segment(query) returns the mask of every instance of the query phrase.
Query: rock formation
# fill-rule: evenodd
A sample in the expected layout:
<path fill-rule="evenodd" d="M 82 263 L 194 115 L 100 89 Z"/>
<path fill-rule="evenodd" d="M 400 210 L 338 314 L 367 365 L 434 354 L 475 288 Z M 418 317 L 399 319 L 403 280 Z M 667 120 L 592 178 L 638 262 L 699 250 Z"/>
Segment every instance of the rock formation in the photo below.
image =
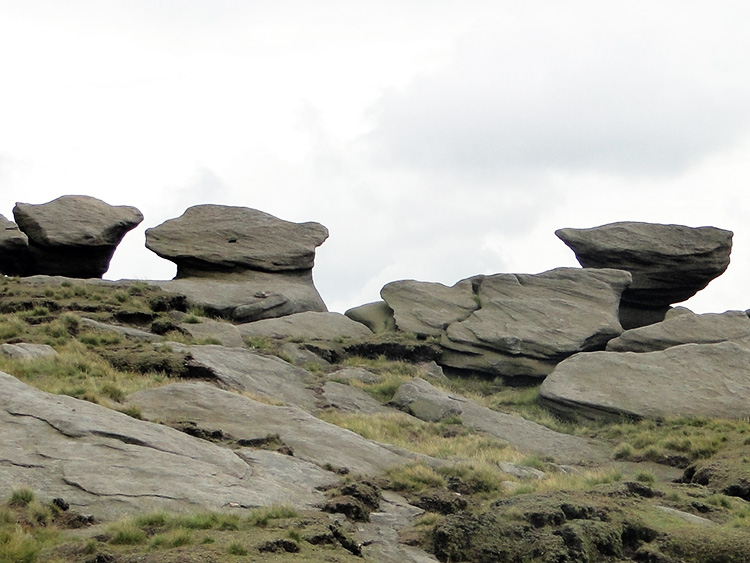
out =
<path fill-rule="evenodd" d="M 693 228 L 679 225 L 669 225 L 633 222 L 620 222 L 587 229 L 564 228 L 554 233 L 574 251 L 579 262 L 585 268 L 611 268 L 629 271 L 633 277 L 633 282 L 623 295 L 623 308 L 621 319 L 626 329 L 663 320 L 669 305 L 684 301 L 705 287 L 728 267 L 733 235 L 731 231 L 710 227 Z"/>
<path fill-rule="evenodd" d="M 562 359 L 580 351 L 603 349 L 607 341 L 623 332 L 616 315 L 621 294 L 630 281 L 629 273 L 613 270 L 585 270 L 570 268 L 560 268 L 536 275 L 504 274 L 474 278 L 480 308 L 465 319 L 448 326 L 440 341 L 445 350 L 440 363 L 456 368 L 477 370 L 508 377 L 520 376 L 543 377 Z"/>
<path fill-rule="evenodd" d="M 15 223 L 0 215 L 0 273 L 7 275 L 22 275 L 27 267 L 28 257 L 28 237 L 23 233 L 19 229 Z"/>
<path fill-rule="evenodd" d="M 167 221 L 146 231 L 146 247 L 177 265 L 177 279 L 159 284 L 165 290 L 185 295 L 191 303 L 235 322 L 247 322 L 307 311 L 323 312 L 327 310 L 311 279 L 316 247 L 328 238 L 328 230 L 318 223 L 311 222 L 299 224 L 285 221 L 254 209 L 219 205 L 201 205 L 188 208 L 181 217 Z"/>
<path fill-rule="evenodd" d="M 143 220 L 142 214 L 133 206 L 113 206 L 90 196 L 63 196 L 48 203 L 36 205 L 18 202 L 13 211 L 18 228 L 28 237 L 28 254 L 22 260 L 21 274 L 26 275 L 42 274 L 49 275 L 59 275 L 76 278 L 100 278 L 107 270 L 114 251 L 125 235 Z"/>

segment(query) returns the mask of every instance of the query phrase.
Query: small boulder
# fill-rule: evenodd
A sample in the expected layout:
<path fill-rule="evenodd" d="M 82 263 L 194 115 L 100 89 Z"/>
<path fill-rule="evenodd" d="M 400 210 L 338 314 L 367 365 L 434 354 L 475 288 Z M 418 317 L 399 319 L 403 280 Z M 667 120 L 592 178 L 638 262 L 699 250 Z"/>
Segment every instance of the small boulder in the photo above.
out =
<path fill-rule="evenodd" d="M 160 256 L 177 264 L 177 278 L 188 277 L 196 272 L 255 270 L 269 272 L 277 272 L 313 269 L 315 249 L 327 239 L 328 231 L 322 224 L 311 222 L 298 224 L 282 220 L 264 212 L 249 208 L 218 205 L 199 205 L 188 208 L 181 217 L 169 220 L 146 231 L 146 246 Z"/>
<path fill-rule="evenodd" d="M 430 422 L 436 422 L 452 415 L 460 415 L 462 410 L 457 401 L 435 388 L 423 379 L 417 378 L 401 384 L 389 404 L 422 420 Z"/>
<path fill-rule="evenodd" d="M 0 345 L 0 355 L 4 355 L 14 359 L 29 359 L 48 358 L 57 356 L 57 352 L 51 346 L 43 344 L 20 343 L 14 344 L 5 343 Z"/>
<path fill-rule="evenodd" d="M 139 210 L 130 206 L 113 206 L 90 196 L 63 196 L 48 203 L 37 205 L 17 203 L 13 211 L 16 223 L 22 232 L 28 237 L 30 258 L 29 268 L 25 275 L 43 274 L 48 275 L 59 275 L 77 278 L 101 278 L 107 270 L 114 251 L 125 235 L 143 220 L 143 216 Z"/>
<path fill-rule="evenodd" d="M 374 333 L 392 332 L 396 330 L 395 323 L 392 310 L 385 301 L 379 301 L 348 309 L 344 314 L 351 319 L 365 325 Z"/>

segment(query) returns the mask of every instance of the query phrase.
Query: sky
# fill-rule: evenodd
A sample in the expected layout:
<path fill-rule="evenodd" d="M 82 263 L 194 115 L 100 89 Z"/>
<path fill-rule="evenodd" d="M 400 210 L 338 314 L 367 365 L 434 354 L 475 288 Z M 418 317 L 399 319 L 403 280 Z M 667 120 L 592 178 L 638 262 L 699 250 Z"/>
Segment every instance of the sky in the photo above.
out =
<path fill-rule="evenodd" d="M 67 194 L 91 195 L 114 205 L 134 205 L 146 216 L 143 223 L 124 238 L 105 278 L 170 279 L 176 267 L 144 248 L 144 230 L 181 215 L 188 206 L 209 203 L 251 207 L 293 222 L 318 221 L 328 228 L 331 236 L 317 251 L 314 280 L 330 311 L 340 311 L 378 299 L 381 286 L 402 278 L 451 284 L 475 274 L 536 273 L 562 266 L 578 266 L 574 255 L 554 234 L 555 229 L 629 221 L 720 227 L 734 231 L 732 261 L 726 272 L 684 305 L 700 313 L 750 308 L 750 224 L 750 3 L 724 0 L 704 1 L 374 0 L 0 0 L 0 214 L 11 219 L 15 202 L 40 204 Z"/>

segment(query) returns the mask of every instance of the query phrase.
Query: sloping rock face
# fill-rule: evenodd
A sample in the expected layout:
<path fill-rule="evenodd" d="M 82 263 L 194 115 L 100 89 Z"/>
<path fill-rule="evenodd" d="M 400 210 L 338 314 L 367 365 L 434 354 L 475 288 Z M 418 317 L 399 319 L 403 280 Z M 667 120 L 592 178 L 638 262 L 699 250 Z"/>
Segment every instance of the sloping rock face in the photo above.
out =
<path fill-rule="evenodd" d="M 20 231 L 18 227 L 15 223 L 0 215 L 0 274 L 15 276 L 23 274 L 27 268 L 28 256 L 28 237 Z"/>
<path fill-rule="evenodd" d="M 313 284 L 312 273 L 316 248 L 326 240 L 328 232 L 324 226 L 313 222 L 298 224 L 282 220 L 263 212 L 248 208 L 217 205 L 201 205 L 188 208 L 181 217 L 167 221 L 146 231 L 146 246 L 160 256 L 177 264 L 176 280 L 157 283 L 164 290 L 185 295 L 190 303 L 204 308 L 209 312 L 239 323 L 279 317 L 306 311 L 326 312 L 327 308 Z"/>
<path fill-rule="evenodd" d="M 236 394 L 220 390 L 207 384 L 198 383 L 194 384 L 173 384 L 154 389 L 139 391 L 129 396 L 129 403 L 142 409 L 143 416 L 148 419 L 157 419 L 171 425 L 179 426 L 188 422 L 208 435 L 219 430 L 226 438 L 242 444 L 260 443 L 270 436 L 277 436 L 293 453 L 295 457 L 321 466 L 329 465 L 339 468 L 345 467 L 352 471 L 365 474 L 378 474 L 390 467 L 408 462 L 412 458 L 394 452 L 356 434 L 320 420 L 298 408 L 264 404 Z"/>
<path fill-rule="evenodd" d="M 365 325 L 374 333 L 392 332 L 396 329 L 393 315 L 393 311 L 385 301 L 379 301 L 348 309 L 344 314 L 349 318 Z"/>
<path fill-rule="evenodd" d="M 686 344 L 659 351 L 642 353 L 626 352 L 595 352 L 576 355 L 560 363 L 541 385 L 540 398 L 544 404 L 566 415 L 575 417 L 604 418 L 627 416 L 641 418 L 661 418 L 671 416 L 687 416 L 729 418 L 745 418 L 750 416 L 750 403 L 746 400 L 750 393 L 750 375 L 747 368 L 750 357 L 750 345 L 745 341 L 708 344 Z"/>
<path fill-rule="evenodd" d="M 228 348 L 217 345 L 182 346 L 170 343 L 171 348 L 187 351 L 192 358 L 188 363 L 189 373 L 193 376 L 213 379 L 225 388 L 249 392 L 268 399 L 299 406 L 307 410 L 314 410 L 316 406 L 316 395 L 308 386 L 313 383 L 311 374 L 304 370 L 275 357 L 263 356 L 244 348 Z"/>
<path fill-rule="evenodd" d="M 239 330 L 244 337 L 267 337 L 276 339 L 291 338 L 317 341 L 315 340 L 360 339 L 372 336 L 372 332 L 365 326 L 339 313 L 309 312 L 303 312 L 276 319 L 270 319 L 239 325 Z"/>
<path fill-rule="evenodd" d="M 479 307 L 474 294 L 471 280 L 464 280 L 451 287 L 438 283 L 422 282 L 411 280 L 403 280 L 387 284 L 381 290 L 381 296 L 393 311 L 396 327 L 403 332 L 411 332 L 420 337 L 438 336 L 451 324 L 465 319 Z"/>
<path fill-rule="evenodd" d="M 662 311 L 661 318 L 651 319 L 650 323 L 663 319 L 668 306 L 688 299 L 725 271 L 728 266 L 732 243 L 733 232 L 713 227 L 702 227 L 694 228 L 678 225 L 669 225 L 633 222 L 620 222 L 587 229 L 562 228 L 554 233 L 574 251 L 579 262 L 585 268 L 614 268 L 629 271 L 633 277 L 633 282 L 623 295 L 623 306 L 650 311 Z"/>
<path fill-rule="evenodd" d="M 126 513 L 154 510 L 219 510 L 233 503 L 246 507 L 285 503 L 307 508 L 322 502 L 324 497 L 312 487 L 333 483 L 336 477 L 307 462 L 272 452 L 247 451 L 247 460 L 238 453 L 165 426 L 138 420 L 95 404 L 65 396 L 48 394 L 27 385 L 0 371 L 0 457 L 3 461 L 3 469 L 0 473 L 0 488 L 5 491 L 29 486 L 42 497 L 62 497 L 78 511 L 104 518 L 114 518 Z M 253 463 L 256 457 L 264 455 L 263 463 Z"/>
<path fill-rule="evenodd" d="M 505 414 L 482 406 L 468 399 L 453 396 L 444 392 L 422 379 L 414 379 L 401 385 L 390 404 L 424 421 L 436 421 L 451 415 L 460 416 L 464 424 L 506 441 L 519 449 L 551 456 L 559 463 L 574 464 L 600 462 L 606 460 L 606 455 L 601 448 L 589 440 L 560 433 L 516 415 Z"/>
<path fill-rule="evenodd" d="M 623 291 L 631 281 L 630 274 L 624 271 L 601 269 L 558 268 L 538 275 L 502 274 L 472 278 L 481 307 L 466 319 L 449 325 L 442 337 L 441 344 L 445 350 L 440 363 L 451 367 L 476 370 L 508 377 L 521 376 L 542 377 L 550 373 L 555 365 L 564 358 L 581 351 L 603 349 L 608 340 L 619 335 L 623 331 L 618 319 L 619 302 Z"/>
<path fill-rule="evenodd" d="M 23 275 L 45 274 L 81 278 L 100 278 L 107 270 L 114 251 L 125 235 L 142 221 L 143 217 L 139 210 L 130 206 L 113 206 L 90 196 L 64 196 L 45 204 L 35 205 L 24 203 L 17 203 L 13 211 L 17 225 L 28 238 L 29 259 L 24 269 Z"/>
<path fill-rule="evenodd" d="M 675 346 L 691 343 L 716 343 L 731 340 L 740 340 L 750 338 L 750 319 L 746 313 L 741 311 L 730 311 L 720 314 L 705 314 L 697 315 L 691 312 L 684 312 L 659 323 L 626 331 L 616 338 L 608 342 L 606 350 L 617 352 L 648 352 L 662 350 Z"/>
<path fill-rule="evenodd" d="M 191 272 L 253 270 L 273 272 L 313 269 L 315 249 L 327 239 L 328 231 L 324 226 L 313 222 L 299 224 L 285 221 L 263 212 L 249 208 L 217 205 L 198 205 L 187 209 L 181 217 L 167 221 L 146 231 L 146 246 L 161 257 L 177 263 L 177 278 L 190 276 Z"/>

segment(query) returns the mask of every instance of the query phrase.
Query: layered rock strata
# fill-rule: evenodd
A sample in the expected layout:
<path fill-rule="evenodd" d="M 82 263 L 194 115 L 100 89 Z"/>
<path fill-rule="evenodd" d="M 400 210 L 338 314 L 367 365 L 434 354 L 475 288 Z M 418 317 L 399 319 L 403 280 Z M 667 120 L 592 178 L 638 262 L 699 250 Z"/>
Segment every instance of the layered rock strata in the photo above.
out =
<path fill-rule="evenodd" d="M 312 281 L 315 249 L 328 238 L 328 230 L 317 222 L 291 223 L 254 209 L 219 205 L 201 205 L 188 208 L 181 217 L 169 220 L 146 231 L 146 247 L 178 266 L 176 280 L 159 283 L 163 289 L 185 295 L 192 304 L 200 306 L 210 312 L 237 322 L 248 322 L 308 311 L 323 312 L 327 310 Z"/>

